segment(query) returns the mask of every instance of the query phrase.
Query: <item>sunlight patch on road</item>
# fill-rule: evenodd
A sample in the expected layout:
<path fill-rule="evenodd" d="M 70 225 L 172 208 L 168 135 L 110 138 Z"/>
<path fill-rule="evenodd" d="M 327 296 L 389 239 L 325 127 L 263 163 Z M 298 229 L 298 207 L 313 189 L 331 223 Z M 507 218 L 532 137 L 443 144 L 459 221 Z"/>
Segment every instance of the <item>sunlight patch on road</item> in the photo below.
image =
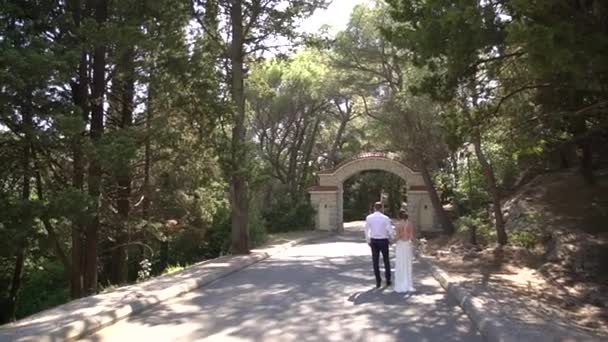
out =
<path fill-rule="evenodd" d="M 270 292 L 270 294 L 275 295 L 289 292 L 293 290 L 294 289 L 281 289 L 277 290 Z"/>
<path fill-rule="evenodd" d="M 219 332 L 215 334 L 207 336 L 206 339 L 211 340 L 223 341 L 230 342 L 238 342 L 249 341 L 249 339 L 238 337 L 232 335 L 230 335 L 235 333 L 241 328 L 237 327 L 233 327 L 233 328 L 226 329 Z"/>
<path fill-rule="evenodd" d="M 424 304 L 434 304 L 440 301 L 444 300 L 445 296 L 444 294 L 432 294 L 428 295 L 413 295 L 409 300 L 410 302 Z"/>
<path fill-rule="evenodd" d="M 437 285 L 437 281 L 433 278 L 431 277 L 426 277 L 419 280 L 419 284 L 431 286 L 435 286 Z"/>

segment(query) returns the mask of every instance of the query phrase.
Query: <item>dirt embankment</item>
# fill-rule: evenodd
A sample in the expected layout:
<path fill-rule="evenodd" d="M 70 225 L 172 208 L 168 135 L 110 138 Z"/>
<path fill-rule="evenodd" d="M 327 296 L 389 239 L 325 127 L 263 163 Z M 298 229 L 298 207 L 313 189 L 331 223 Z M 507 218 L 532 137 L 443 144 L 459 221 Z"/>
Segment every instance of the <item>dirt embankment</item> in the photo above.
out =
<path fill-rule="evenodd" d="M 503 208 L 506 220 L 506 227 L 512 241 L 510 245 L 500 248 L 495 245 L 473 246 L 466 241 L 465 235 L 432 239 L 428 244 L 429 251 L 448 272 L 462 278 L 464 285 L 479 296 L 512 297 L 521 303 L 535 303 L 527 306 L 536 314 L 561 320 L 578 328 L 608 334 L 608 170 L 598 173 L 597 184 L 593 186 L 586 185 L 576 171 L 568 170 L 538 176 L 505 201 Z"/>

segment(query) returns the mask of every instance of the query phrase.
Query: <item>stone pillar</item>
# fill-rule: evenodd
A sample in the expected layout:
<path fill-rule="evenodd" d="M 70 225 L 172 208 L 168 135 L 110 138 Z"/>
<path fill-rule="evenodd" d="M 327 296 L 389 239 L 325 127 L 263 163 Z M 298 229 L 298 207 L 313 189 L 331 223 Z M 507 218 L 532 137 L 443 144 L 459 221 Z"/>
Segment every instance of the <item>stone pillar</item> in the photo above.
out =
<path fill-rule="evenodd" d="M 432 230 L 437 231 L 443 231 L 443 228 L 435 210 L 432 207 L 432 203 L 430 199 L 430 194 L 429 196 L 427 192 L 428 200 L 428 202 L 431 207 L 432 211 L 432 216 L 431 220 L 432 224 Z M 442 192 L 437 190 L 437 194 L 440 199 L 442 195 Z"/>
<path fill-rule="evenodd" d="M 417 229 L 421 229 L 418 224 L 420 221 L 419 214 L 420 216 L 419 210 L 419 206 L 421 199 L 422 195 L 420 191 L 408 191 L 407 196 L 407 208 L 409 219 L 412 223 Z"/>
<path fill-rule="evenodd" d="M 337 187 L 323 186 L 316 186 L 309 189 L 311 204 L 316 211 L 315 220 L 315 230 L 333 231 L 337 230 L 339 226 L 338 213 L 339 209 L 338 204 L 338 194 L 339 192 Z"/>
<path fill-rule="evenodd" d="M 338 232 L 342 232 L 344 231 L 343 210 L 343 188 L 342 183 L 338 188 L 338 190 L 336 194 L 337 198 L 336 197 L 337 203 L 337 223 L 336 227 Z"/>
<path fill-rule="evenodd" d="M 326 202 L 327 204 L 327 209 L 329 217 L 329 224 L 327 230 L 332 231 L 338 231 L 339 227 L 340 218 L 339 217 L 339 213 L 340 209 L 338 199 L 338 191 L 332 192 L 334 193 L 328 194 Z"/>

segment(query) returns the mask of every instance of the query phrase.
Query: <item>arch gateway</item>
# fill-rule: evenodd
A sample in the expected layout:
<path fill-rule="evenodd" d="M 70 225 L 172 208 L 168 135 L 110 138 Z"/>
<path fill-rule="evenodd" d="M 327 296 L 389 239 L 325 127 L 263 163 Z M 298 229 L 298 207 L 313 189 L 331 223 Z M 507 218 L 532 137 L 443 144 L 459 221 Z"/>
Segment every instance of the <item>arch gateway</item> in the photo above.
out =
<path fill-rule="evenodd" d="M 432 207 L 429 195 L 420 172 L 414 171 L 402 162 L 395 153 L 375 152 L 366 152 L 343 162 L 331 170 L 326 170 L 318 173 L 318 184 L 309 188 L 309 192 L 312 206 L 316 209 L 315 229 L 341 232 L 343 228 L 343 184 L 345 180 L 361 172 L 371 170 L 380 170 L 394 174 L 405 180 L 407 188 L 407 206 L 410 219 L 419 231 L 437 231 L 441 230 Z"/>

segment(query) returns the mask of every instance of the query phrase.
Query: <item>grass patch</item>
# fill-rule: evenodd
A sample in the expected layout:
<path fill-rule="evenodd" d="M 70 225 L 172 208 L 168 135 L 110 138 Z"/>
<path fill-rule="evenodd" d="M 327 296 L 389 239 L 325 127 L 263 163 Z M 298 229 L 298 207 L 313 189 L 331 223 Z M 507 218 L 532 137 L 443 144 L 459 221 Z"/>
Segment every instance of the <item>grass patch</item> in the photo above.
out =
<path fill-rule="evenodd" d="M 169 274 L 184 270 L 187 266 L 183 266 L 179 264 L 175 265 L 169 265 L 163 270 L 162 275 Z"/>

